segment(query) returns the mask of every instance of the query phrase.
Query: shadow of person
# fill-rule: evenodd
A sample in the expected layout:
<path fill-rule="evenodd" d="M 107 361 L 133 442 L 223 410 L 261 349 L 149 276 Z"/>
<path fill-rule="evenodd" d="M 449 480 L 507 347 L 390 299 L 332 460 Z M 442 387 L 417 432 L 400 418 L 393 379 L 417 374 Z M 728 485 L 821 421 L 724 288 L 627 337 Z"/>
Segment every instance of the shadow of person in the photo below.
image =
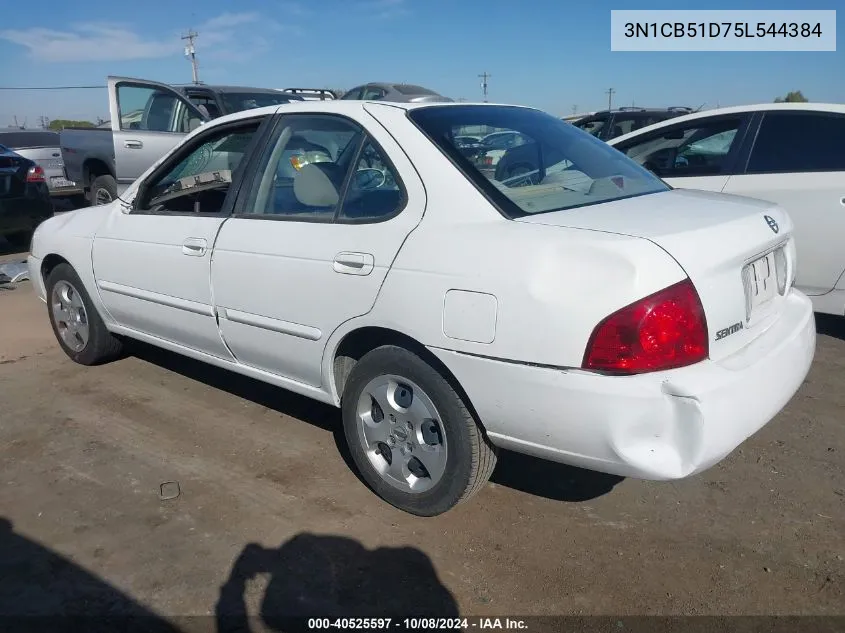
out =
<path fill-rule="evenodd" d="M 54 631 L 72 630 L 87 631 L 147 631 L 157 633 L 177 633 L 178 629 L 102 579 L 84 569 L 65 557 L 13 531 L 13 526 L 7 519 L 0 517 L 0 624 L 2 632 L 47 630 Z"/>
<path fill-rule="evenodd" d="M 307 631 L 307 618 L 393 618 L 391 629 L 401 630 L 401 619 L 413 617 L 455 618 L 459 615 L 457 603 L 448 589 L 441 584 L 429 558 L 420 550 L 410 547 L 367 549 L 353 539 L 335 536 L 323 536 L 303 533 L 292 538 L 277 549 L 268 549 L 256 544 L 247 545 L 234 564 L 229 577 L 221 589 L 216 612 L 219 633 L 249 631 L 245 593 L 246 583 L 261 574 L 268 574 L 269 580 L 258 614 L 262 623 L 272 631 Z"/>

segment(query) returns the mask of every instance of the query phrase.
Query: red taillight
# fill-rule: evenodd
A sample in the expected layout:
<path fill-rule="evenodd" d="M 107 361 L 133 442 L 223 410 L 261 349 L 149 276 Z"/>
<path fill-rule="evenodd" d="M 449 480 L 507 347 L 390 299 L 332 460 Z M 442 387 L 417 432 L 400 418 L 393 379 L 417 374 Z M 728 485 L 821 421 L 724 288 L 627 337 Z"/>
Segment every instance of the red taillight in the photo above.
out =
<path fill-rule="evenodd" d="M 32 183 L 45 182 L 46 178 L 44 170 L 40 166 L 36 165 L 29 168 L 27 174 L 26 181 Z"/>
<path fill-rule="evenodd" d="M 709 353 L 706 318 L 699 296 L 691 280 L 686 279 L 624 308 L 604 319 L 594 330 L 588 343 L 583 362 L 583 368 L 625 374 L 643 373 L 686 366 L 706 359 Z"/>
<path fill-rule="evenodd" d="M 492 166 L 493 162 L 493 158 L 489 156 L 484 156 L 482 161 L 484 166 Z"/>

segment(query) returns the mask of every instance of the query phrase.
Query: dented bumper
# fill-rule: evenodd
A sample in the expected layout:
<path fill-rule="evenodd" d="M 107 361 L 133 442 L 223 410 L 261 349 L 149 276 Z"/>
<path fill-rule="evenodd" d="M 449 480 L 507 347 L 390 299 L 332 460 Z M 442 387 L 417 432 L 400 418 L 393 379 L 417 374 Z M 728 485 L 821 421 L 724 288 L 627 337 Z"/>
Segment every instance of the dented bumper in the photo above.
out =
<path fill-rule="evenodd" d="M 798 291 L 790 292 L 776 321 L 747 346 L 719 362 L 707 361 L 685 368 L 626 377 L 600 375 L 579 370 L 561 370 L 493 360 L 441 350 L 431 350 L 451 369 L 467 394 L 493 442 L 502 447 L 554 461 L 624 476 L 660 480 L 684 478 L 713 466 L 773 418 L 791 399 L 808 373 L 815 351 L 815 324 L 810 300 Z"/>

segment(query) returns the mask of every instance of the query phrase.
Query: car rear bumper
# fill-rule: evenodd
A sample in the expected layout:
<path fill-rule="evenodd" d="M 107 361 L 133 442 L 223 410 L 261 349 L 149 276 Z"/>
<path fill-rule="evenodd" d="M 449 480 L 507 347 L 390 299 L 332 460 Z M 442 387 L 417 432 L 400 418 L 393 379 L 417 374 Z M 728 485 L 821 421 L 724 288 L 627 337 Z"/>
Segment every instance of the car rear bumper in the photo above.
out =
<path fill-rule="evenodd" d="M 37 196 L 23 196 L 11 198 L 0 198 L 0 235 L 20 231 L 32 230 L 42 221 L 53 216 L 52 202 L 46 194 Z"/>
<path fill-rule="evenodd" d="M 564 370 L 498 361 L 439 349 L 431 349 L 456 376 L 479 415 L 492 441 L 499 446 L 550 460 L 624 476 L 658 480 L 678 479 L 700 472 L 717 463 L 779 413 L 797 391 L 808 372 L 814 356 L 816 334 L 811 302 L 806 296 L 794 290 L 786 297 L 780 317 L 767 331 L 738 352 L 717 362 L 706 361 L 681 369 L 626 377 L 601 375 L 576 369 Z"/>

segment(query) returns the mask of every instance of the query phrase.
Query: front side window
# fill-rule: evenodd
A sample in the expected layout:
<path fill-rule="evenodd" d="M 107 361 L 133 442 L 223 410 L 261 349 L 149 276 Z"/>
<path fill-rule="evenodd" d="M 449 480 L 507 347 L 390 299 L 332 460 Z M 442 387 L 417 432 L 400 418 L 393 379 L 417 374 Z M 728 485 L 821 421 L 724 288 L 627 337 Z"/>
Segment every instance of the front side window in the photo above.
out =
<path fill-rule="evenodd" d="M 751 154 L 746 173 L 820 172 L 845 171 L 845 116 L 831 113 L 807 112 L 766 112 Z"/>
<path fill-rule="evenodd" d="M 422 108 L 410 111 L 409 117 L 499 208 L 506 216 L 511 218 L 590 205 L 645 194 L 666 191 L 670 188 L 653 175 L 609 146 L 559 119 L 533 109 L 507 106 L 468 106 L 459 105 Z M 467 156 L 453 139 L 480 127 L 505 130 L 517 135 L 524 142 L 510 147 L 493 162 L 483 155 Z"/>
<path fill-rule="evenodd" d="M 145 212 L 162 213 L 220 213 L 235 172 L 244 159 L 248 148 L 260 124 L 254 122 L 237 128 L 228 128 L 202 137 L 184 153 L 175 158 L 175 163 L 159 175 L 154 175 L 152 181 L 146 183 L 136 204 L 136 208 Z"/>
<path fill-rule="evenodd" d="M 275 141 L 266 151 L 265 166 L 256 177 L 252 190 L 241 214 L 273 217 L 279 219 L 320 222 L 347 221 L 351 222 L 376 221 L 393 215 L 400 209 L 404 200 L 404 191 L 394 169 L 385 154 L 367 135 L 363 128 L 349 119 L 327 115 L 291 115 L 283 118 Z"/>
<path fill-rule="evenodd" d="M 181 133 L 188 133 L 200 124 L 201 120 L 176 93 L 166 89 L 150 86 L 127 84 L 118 84 L 117 93 L 121 130 L 130 130 Z"/>
<path fill-rule="evenodd" d="M 736 144 L 737 134 L 743 123 L 741 116 L 736 118 L 702 119 L 682 125 L 668 127 L 656 132 L 617 146 L 617 148 L 633 160 L 663 178 L 722 175 L 725 171 L 728 156 Z"/>

